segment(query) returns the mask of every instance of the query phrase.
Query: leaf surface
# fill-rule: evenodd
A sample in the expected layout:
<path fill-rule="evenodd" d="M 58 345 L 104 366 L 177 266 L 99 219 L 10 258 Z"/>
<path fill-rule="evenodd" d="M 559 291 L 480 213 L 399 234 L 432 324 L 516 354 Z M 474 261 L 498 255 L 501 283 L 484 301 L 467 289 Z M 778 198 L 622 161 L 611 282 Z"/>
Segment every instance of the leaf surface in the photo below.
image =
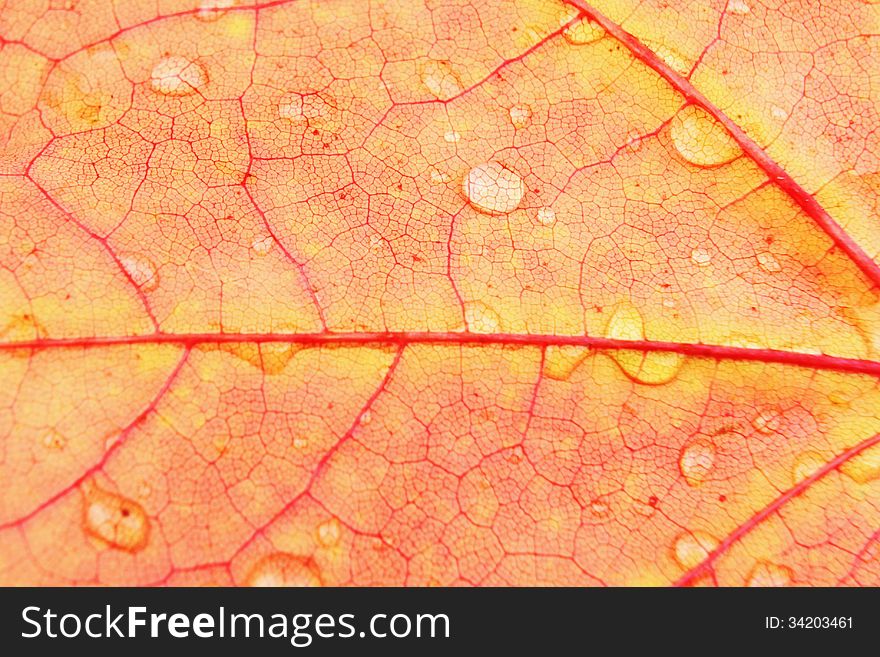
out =
<path fill-rule="evenodd" d="M 877 7 L 850 3 L 672 3 L 327 1 L 113 3 L 83 0 L 65 4 L 11 3 L 0 9 L 0 376 L 0 581 L 7 584 L 499 585 L 877 585 L 880 520 L 880 271 L 877 236 Z"/>

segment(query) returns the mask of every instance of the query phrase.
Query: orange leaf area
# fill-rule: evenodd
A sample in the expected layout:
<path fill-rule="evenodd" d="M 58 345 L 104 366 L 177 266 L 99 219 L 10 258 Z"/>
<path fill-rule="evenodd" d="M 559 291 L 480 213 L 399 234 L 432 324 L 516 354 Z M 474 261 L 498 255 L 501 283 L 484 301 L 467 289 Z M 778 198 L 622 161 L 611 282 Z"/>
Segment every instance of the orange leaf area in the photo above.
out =
<path fill-rule="evenodd" d="M 880 585 L 880 242 L 877 222 L 880 185 L 878 4 L 852 2 L 562 0 L 325 0 L 162 0 L 152 3 L 38 0 L 0 7 L 0 583 L 10 585 Z"/>

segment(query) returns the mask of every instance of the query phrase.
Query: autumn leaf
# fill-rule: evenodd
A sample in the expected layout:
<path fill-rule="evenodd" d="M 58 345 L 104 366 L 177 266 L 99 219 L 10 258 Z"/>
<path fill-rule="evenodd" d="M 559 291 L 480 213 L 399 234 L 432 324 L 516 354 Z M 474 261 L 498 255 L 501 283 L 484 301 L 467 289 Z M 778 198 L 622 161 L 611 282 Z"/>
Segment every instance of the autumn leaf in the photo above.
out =
<path fill-rule="evenodd" d="M 840 0 L 562 1 L 162 0 L 156 3 L 6 2 L 0 18 L 0 583 L 35 585 L 879 585 L 880 544 L 880 185 L 878 4 Z"/>

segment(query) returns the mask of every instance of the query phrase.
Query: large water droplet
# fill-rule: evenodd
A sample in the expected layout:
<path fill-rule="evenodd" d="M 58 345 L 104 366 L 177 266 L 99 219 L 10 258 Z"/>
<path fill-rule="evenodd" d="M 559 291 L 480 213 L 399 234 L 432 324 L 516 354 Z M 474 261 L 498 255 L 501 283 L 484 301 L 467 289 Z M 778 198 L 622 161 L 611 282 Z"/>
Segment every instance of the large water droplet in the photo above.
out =
<path fill-rule="evenodd" d="M 448 61 L 438 60 L 430 60 L 421 65 L 420 76 L 424 85 L 438 100 L 447 100 L 460 94 L 464 90 L 460 79 L 453 69 Z"/>
<path fill-rule="evenodd" d="M 672 352 L 617 349 L 610 352 L 611 356 L 627 376 L 640 383 L 651 385 L 659 385 L 669 382 L 676 377 L 684 362 L 684 355 Z M 638 309 L 625 302 L 616 308 L 609 321 L 606 331 L 607 338 L 636 341 L 645 339 L 644 319 Z"/>
<path fill-rule="evenodd" d="M 703 439 L 697 439 L 684 447 L 681 451 L 679 461 L 679 468 L 688 485 L 694 487 L 698 486 L 706 481 L 713 468 L 716 454 L 716 447 L 710 442 Z"/>
<path fill-rule="evenodd" d="M 587 18 L 582 18 L 568 27 L 563 32 L 563 36 L 567 42 L 573 45 L 583 45 L 591 43 L 600 39 L 604 36 L 605 32 L 602 27 Z"/>
<path fill-rule="evenodd" d="M 516 173 L 497 162 L 488 162 L 472 168 L 465 177 L 463 181 L 463 187 L 464 193 L 473 207 L 481 212 L 489 214 L 505 214 L 517 209 L 525 193 L 525 188 L 522 178 Z"/>
<path fill-rule="evenodd" d="M 255 587 L 317 587 L 322 586 L 322 581 L 314 564 L 309 560 L 286 553 L 279 552 L 264 557 L 253 566 L 245 579 L 245 585 Z"/>
<path fill-rule="evenodd" d="M 729 162 L 742 154 L 739 146 L 722 125 L 703 109 L 689 104 L 679 111 L 672 119 L 670 125 L 670 135 L 674 146 L 678 152 L 686 161 L 699 166 L 715 166 Z"/>
<path fill-rule="evenodd" d="M 789 585 L 792 581 L 792 572 L 790 568 L 766 562 L 759 562 L 753 569 L 747 579 L 746 586 L 751 587 L 780 587 Z"/>
<path fill-rule="evenodd" d="M 150 528 L 149 520 L 143 508 L 139 503 L 116 494 L 108 492 L 93 486 L 85 493 L 84 524 L 86 532 L 115 548 L 131 552 L 139 551 L 147 544 Z"/>
<path fill-rule="evenodd" d="M 134 254 L 120 254 L 119 259 L 120 263 L 133 282 L 145 291 L 150 291 L 154 289 L 158 286 L 159 280 L 153 263 L 145 257 Z"/>
<path fill-rule="evenodd" d="M 709 555 L 718 545 L 718 541 L 713 536 L 701 531 L 683 533 L 676 539 L 673 552 L 675 559 L 683 568 L 688 569 L 694 568 L 704 561 Z"/>
<path fill-rule="evenodd" d="M 168 56 L 161 59 L 152 69 L 150 84 L 154 92 L 170 96 L 183 96 L 193 94 L 207 83 L 208 77 L 204 68 L 198 63 L 181 56 Z"/>
<path fill-rule="evenodd" d="M 575 345 L 564 345 L 560 346 L 549 346 L 545 352 L 544 375 L 550 378 L 558 380 L 566 380 L 588 356 L 589 352 L 588 348 Z"/>

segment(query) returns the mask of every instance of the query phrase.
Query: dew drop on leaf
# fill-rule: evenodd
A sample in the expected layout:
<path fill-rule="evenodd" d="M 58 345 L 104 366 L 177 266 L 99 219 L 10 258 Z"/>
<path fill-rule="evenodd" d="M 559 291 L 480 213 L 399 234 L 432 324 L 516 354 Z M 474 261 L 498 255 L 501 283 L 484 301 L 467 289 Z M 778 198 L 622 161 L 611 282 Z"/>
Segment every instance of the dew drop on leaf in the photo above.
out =
<path fill-rule="evenodd" d="M 526 105 L 518 105 L 510 108 L 509 113 L 511 122 L 515 128 L 520 129 L 526 127 L 530 120 L 532 113 L 531 108 Z"/>
<path fill-rule="evenodd" d="M 704 561 L 709 555 L 718 545 L 718 541 L 712 536 L 704 532 L 698 531 L 693 532 L 686 532 L 678 536 L 675 541 L 673 553 L 676 561 L 685 569 L 690 569 L 694 568 Z"/>
<path fill-rule="evenodd" d="M 880 477 L 880 445 L 875 445 L 858 454 L 842 465 L 840 469 L 845 475 L 857 483 L 864 484 L 874 480 Z"/>
<path fill-rule="evenodd" d="M 325 547 L 331 547 L 337 545 L 341 536 L 341 526 L 338 519 L 334 517 L 320 524 L 317 529 L 317 539 L 320 544 Z"/>
<path fill-rule="evenodd" d="M 227 9 L 232 8 L 235 4 L 236 0 L 200 0 L 198 9 L 196 13 L 196 18 L 203 21 L 213 21 L 218 19 L 225 13 Z"/>
<path fill-rule="evenodd" d="M 705 482 L 713 468 L 716 454 L 716 448 L 712 443 L 704 439 L 698 439 L 684 446 L 680 454 L 679 463 L 680 471 L 688 485 L 694 487 L 699 486 Z"/>
<path fill-rule="evenodd" d="M 119 258 L 120 263 L 133 282 L 145 291 L 150 291 L 154 289 L 158 286 L 159 280 L 153 263 L 145 257 L 132 254 L 121 254 Z"/>
<path fill-rule="evenodd" d="M 751 10 L 749 6 L 742 0 L 730 0 L 727 6 L 727 10 L 732 14 L 739 15 L 745 15 L 749 14 Z"/>
<path fill-rule="evenodd" d="M 626 375 L 637 382 L 649 385 L 659 385 L 670 382 L 678 375 L 685 359 L 681 354 L 670 352 L 617 349 L 610 352 L 611 356 Z M 627 302 L 617 307 L 609 320 L 606 330 L 606 336 L 615 339 L 636 341 L 645 339 L 644 319 L 638 309 Z"/>
<path fill-rule="evenodd" d="M 751 587 L 779 587 L 788 586 L 792 581 L 792 572 L 788 567 L 766 562 L 759 562 L 751 571 L 746 581 L 746 586 Z"/>
<path fill-rule="evenodd" d="M 186 96 L 194 93 L 204 86 L 208 81 L 208 77 L 204 68 L 198 63 L 181 56 L 166 56 L 159 60 L 152 69 L 150 82 L 152 90 L 160 94 L 170 96 Z"/>
<path fill-rule="evenodd" d="M 605 33 L 604 29 L 600 26 L 587 18 L 583 18 L 572 24 L 563 31 L 563 36 L 567 42 L 573 45 L 585 45 L 596 41 L 602 38 Z"/>
<path fill-rule="evenodd" d="M 263 256 L 267 255 L 273 246 L 274 240 L 269 236 L 258 236 L 252 241 L 251 247 L 254 253 L 259 256 Z"/>
<path fill-rule="evenodd" d="M 713 117 L 702 109 L 692 105 L 687 105 L 673 116 L 670 123 L 670 136 L 675 149 L 686 161 L 699 166 L 717 166 L 731 161 L 741 154 L 741 148 L 720 123 Z"/>
<path fill-rule="evenodd" d="M 573 345 L 564 345 L 558 346 L 554 345 L 547 348 L 545 355 L 544 371 L 544 375 L 552 379 L 559 380 L 564 380 L 568 379 L 575 369 L 585 360 L 589 353 L 589 348 Z"/>
<path fill-rule="evenodd" d="M 504 214 L 514 211 L 519 205 L 525 192 L 525 188 L 522 178 L 513 171 L 496 162 L 488 162 L 474 167 L 468 172 L 463 181 L 463 192 L 473 207 L 480 212 L 488 214 Z"/>
<path fill-rule="evenodd" d="M 444 140 L 449 143 L 457 143 L 461 138 L 459 133 L 455 131 L 447 131 L 444 135 Z"/>
<path fill-rule="evenodd" d="M 694 248 L 691 253 L 691 261 L 698 266 L 704 267 L 710 265 L 712 258 L 712 254 L 707 249 L 699 248 Z"/>
<path fill-rule="evenodd" d="M 764 409 L 753 418 L 752 425 L 756 431 L 762 434 L 769 435 L 778 431 L 782 424 L 781 416 L 778 410 L 774 409 Z"/>
<path fill-rule="evenodd" d="M 761 269 L 769 273 L 779 273 L 782 269 L 780 263 L 774 255 L 766 252 L 757 253 L 757 260 Z"/>
<path fill-rule="evenodd" d="M 437 60 L 429 60 L 422 65 L 420 71 L 421 81 L 431 94 L 440 100 L 447 100 L 460 94 L 464 89 L 458 76 L 447 61 Z"/>
<path fill-rule="evenodd" d="M 553 226 L 556 221 L 556 213 L 551 207 L 542 207 L 537 210 L 536 217 L 539 224 L 546 226 Z"/>
<path fill-rule="evenodd" d="M 83 518 L 85 530 L 88 534 L 115 548 L 131 552 L 139 551 L 147 545 L 150 529 L 150 522 L 142 506 L 134 501 L 113 493 L 91 486 L 85 493 Z"/>
<path fill-rule="evenodd" d="M 499 332 L 501 324 L 500 318 L 496 312 L 484 304 L 478 302 L 466 304 L 465 309 L 465 320 L 468 332 L 479 333 L 495 333 Z"/>
<path fill-rule="evenodd" d="M 792 470 L 792 483 L 796 485 L 809 477 L 822 467 L 827 460 L 815 451 L 809 451 L 798 456 L 795 461 Z"/>
<path fill-rule="evenodd" d="M 251 568 L 245 579 L 245 585 L 253 587 L 322 587 L 322 582 L 315 566 L 311 561 L 287 553 L 279 552 L 262 558 Z"/>
<path fill-rule="evenodd" d="M 43 446 L 48 450 L 55 451 L 61 451 L 67 446 L 67 438 L 55 430 L 49 430 L 44 436 L 42 442 Z"/>

